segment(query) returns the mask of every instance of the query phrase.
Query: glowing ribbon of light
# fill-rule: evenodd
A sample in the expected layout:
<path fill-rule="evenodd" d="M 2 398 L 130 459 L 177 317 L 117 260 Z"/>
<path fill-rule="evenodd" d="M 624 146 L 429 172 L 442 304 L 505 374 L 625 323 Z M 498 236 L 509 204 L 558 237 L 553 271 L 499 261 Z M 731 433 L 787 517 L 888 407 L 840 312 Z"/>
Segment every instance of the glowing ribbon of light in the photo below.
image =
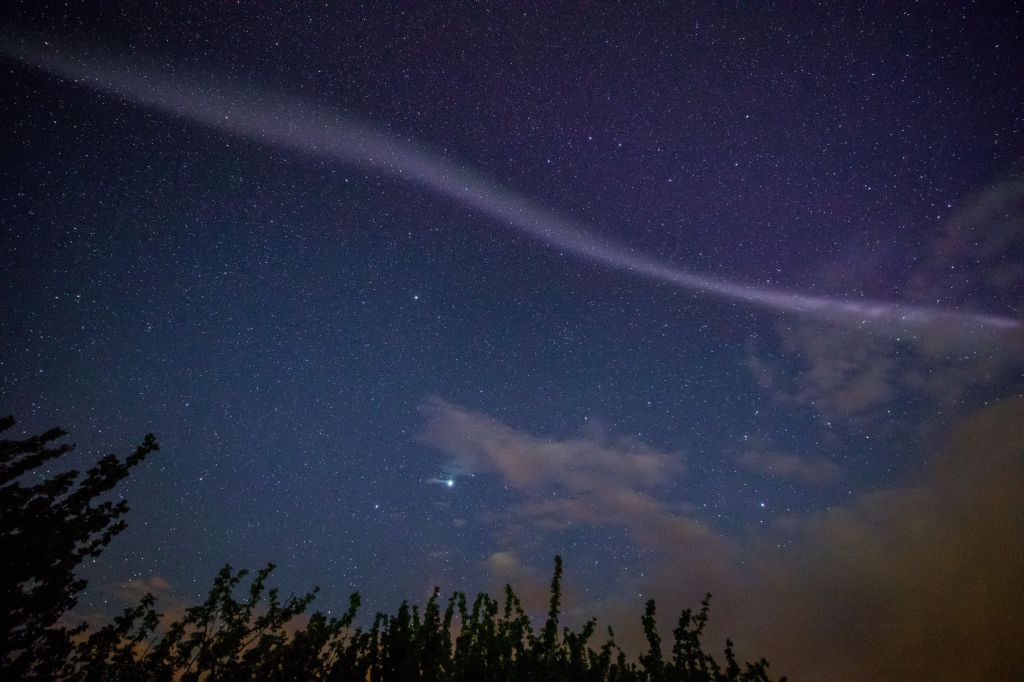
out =
<path fill-rule="evenodd" d="M 579 257 L 684 289 L 742 302 L 772 310 L 861 327 L 890 336 L 911 338 L 925 326 L 958 336 L 1010 331 L 1016 338 L 1024 328 L 1022 321 L 1012 318 L 913 305 L 839 299 L 749 286 L 701 275 L 657 261 L 590 234 L 583 226 L 561 217 L 395 137 L 343 118 L 316 104 L 277 96 L 257 90 L 223 86 L 170 75 L 165 71 L 75 50 L 71 56 L 62 56 L 50 44 L 0 34 L 0 52 L 39 70 L 110 93 L 130 102 L 263 143 L 368 168 L 424 186 L 506 224 L 543 243 Z"/>

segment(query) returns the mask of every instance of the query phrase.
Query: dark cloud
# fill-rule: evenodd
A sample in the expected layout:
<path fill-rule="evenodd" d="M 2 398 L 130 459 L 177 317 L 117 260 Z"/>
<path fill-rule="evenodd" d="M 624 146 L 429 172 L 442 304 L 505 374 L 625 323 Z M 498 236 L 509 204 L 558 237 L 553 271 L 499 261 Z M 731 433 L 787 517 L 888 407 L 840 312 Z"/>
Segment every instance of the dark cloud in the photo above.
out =
<path fill-rule="evenodd" d="M 763 583 L 748 599 L 775 622 L 774 632 L 750 628 L 743 638 L 776 652 L 776 659 L 801 678 L 847 680 L 882 679 L 924 680 L 1013 679 L 1024 666 L 1018 635 L 1024 628 L 1024 516 L 1019 505 L 1024 493 L 1024 400 L 1016 399 L 972 417 L 913 484 L 861 494 L 850 505 L 811 515 L 780 519 L 778 526 L 792 541 L 784 551 L 751 545 L 749 551 Z"/>

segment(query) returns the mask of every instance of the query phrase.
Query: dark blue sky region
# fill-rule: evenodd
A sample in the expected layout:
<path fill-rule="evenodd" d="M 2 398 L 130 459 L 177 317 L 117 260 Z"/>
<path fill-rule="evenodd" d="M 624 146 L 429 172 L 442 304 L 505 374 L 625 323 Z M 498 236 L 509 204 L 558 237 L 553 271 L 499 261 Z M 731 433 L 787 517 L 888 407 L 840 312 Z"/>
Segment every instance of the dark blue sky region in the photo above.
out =
<path fill-rule="evenodd" d="M 149 587 L 173 605 L 202 594 L 221 564 L 256 567 L 272 559 L 285 591 L 320 585 L 325 609 L 358 588 L 372 609 L 427 597 L 430 588 L 480 590 L 512 582 L 530 599 L 543 592 L 553 554 L 566 558 L 570 620 L 597 614 L 627 633 L 649 594 L 675 609 L 714 591 L 720 628 L 797 679 L 877 679 L 897 659 L 904 679 L 942 679 L 928 661 L 953 645 L 975 651 L 985 670 L 1022 660 L 999 623 L 1022 623 L 1020 589 L 1001 578 L 1024 574 L 1019 496 L 1024 492 L 1022 409 L 1024 262 L 1022 18 L 1020 9 L 955 3 L 920 6 L 732 3 L 698 8 L 495 4 L 383 7 L 96 3 L 17 2 L 3 10 L 0 318 L 4 328 L 0 405 L 27 433 L 59 424 L 70 430 L 82 456 L 129 447 L 151 430 L 162 449 L 126 486 L 130 527 L 90 569 L 89 609 L 101 610 Z M 843 303 L 925 307 L 928 319 L 903 330 L 843 315 L 813 316 L 682 288 L 544 243 L 493 214 L 415 181 L 400 163 L 375 167 L 241 130 L 262 108 L 279 111 L 280 136 L 313 116 L 358 122 L 478 181 L 481 186 L 571 222 L 622 253 L 757 291 L 781 291 Z M 62 78 L 53 64 L 76 65 L 108 80 L 161 77 L 184 93 L 178 115 L 111 86 Z M 196 120 L 205 102 L 251 98 L 235 120 L 212 126 Z M 1010 325 L 997 331 L 958 323 L 966 315 L 996 316 Z M 970 616 L 953 626 L 932 616 L 937 606 Z M 16 57 L 28 45 L 51 62 Z"/>

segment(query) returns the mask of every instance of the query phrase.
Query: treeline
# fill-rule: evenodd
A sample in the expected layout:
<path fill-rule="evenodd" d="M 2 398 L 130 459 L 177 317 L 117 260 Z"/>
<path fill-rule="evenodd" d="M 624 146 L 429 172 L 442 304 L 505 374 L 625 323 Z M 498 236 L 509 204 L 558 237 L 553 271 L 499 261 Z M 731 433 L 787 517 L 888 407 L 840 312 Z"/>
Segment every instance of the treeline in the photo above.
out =
<path fill-rule="evenodd" d="M 766 660 L 739 665 L 729 641 L 720 662 L 704 651 L 701 639 L 708 617 L 708 598 L 697 613 L 686 609 L 677 620 L 670 646 L 664 646 L 656 624 L 654 600 L 648 601 L 642 620 L 649 648 L 637 661 L 628 660 L 608 627 L 606 642 L 593 644 L 598 623 L 591 619 L 577 631 L 560 626 L 562 560 L 556 556 L 547 618 L 538 632 L 510 586 L 500 602 L 483 593 L 471 600 L 459 591 L 442 603 L 437 589 L 422 608 L 403 602 L 393 616 L 378 612 L 370 624 L 357 625 L 360 596 L 354 593 L 340 618 L 317 612 L 305 616 L 317 592 L 282 599 L 277 590 L 266 587 L 273 565 L 252 575 L 226 567 L 220 571 L 205 602 L 185 610 L 182 618 L 168 624 L 156 609 L 156 599 L 150 593 L 110 623 L 90 633 L 85 625 L 65 625 L 86 583 L 74 574 L 84 557 L 96 557 L 125 526 L 126 503 L 107 500 L 107 494 L 158 446 L 150 434 L 127 459 L 108 454 L 82 475 L 75 470 L 43 477 L 37 470 L 72 449 L 57 442 L 67 433 L 56 429 L 25 440 L 0 440 L 0 679 L 152 681 L 163 680 L 343 680 L 381 682 L 411 681 L 442 682 L 581 680 L 599 682 L 728 682 L 769 680 Z M 0 419 L 0 433 L 14 425 L 13 418 Z"/>

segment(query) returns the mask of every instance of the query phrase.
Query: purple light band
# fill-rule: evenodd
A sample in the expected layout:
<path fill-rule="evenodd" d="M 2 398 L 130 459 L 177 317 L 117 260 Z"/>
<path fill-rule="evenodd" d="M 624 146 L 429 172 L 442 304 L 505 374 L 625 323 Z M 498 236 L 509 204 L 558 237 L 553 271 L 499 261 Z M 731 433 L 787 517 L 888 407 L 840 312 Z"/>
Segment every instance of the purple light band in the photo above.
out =
<path fill-rule="evenodd" d="M 862 327 L 891 337 L 911 339 L 926 326 L 961 338 L 1010 333 L 1017 341 L 1024 337 L 1024 322 L 1014 318 L 915 305 L 870 301 L 856 301 L 755 287 L 704 276 L 652 259 L 592 235 L 583 226 L 533 204 L 403 140 L 346 119 L 318 105 L 251 89 L 216 87 L 191 78 L 174 78 L 161 71 L 107 57 L 90 56 L 86 49 L 77 50 L 73 56 L 62 56 L 49 44 L 0 35 L 0 52 L 33 67 L 161 112 L 172 114 L 232 134 L 275 146 L 359 166 L 416 183 L 505 224 L 546 245 L 593 262 L 689 290 L 776 311 L 844 325 Z"/>

